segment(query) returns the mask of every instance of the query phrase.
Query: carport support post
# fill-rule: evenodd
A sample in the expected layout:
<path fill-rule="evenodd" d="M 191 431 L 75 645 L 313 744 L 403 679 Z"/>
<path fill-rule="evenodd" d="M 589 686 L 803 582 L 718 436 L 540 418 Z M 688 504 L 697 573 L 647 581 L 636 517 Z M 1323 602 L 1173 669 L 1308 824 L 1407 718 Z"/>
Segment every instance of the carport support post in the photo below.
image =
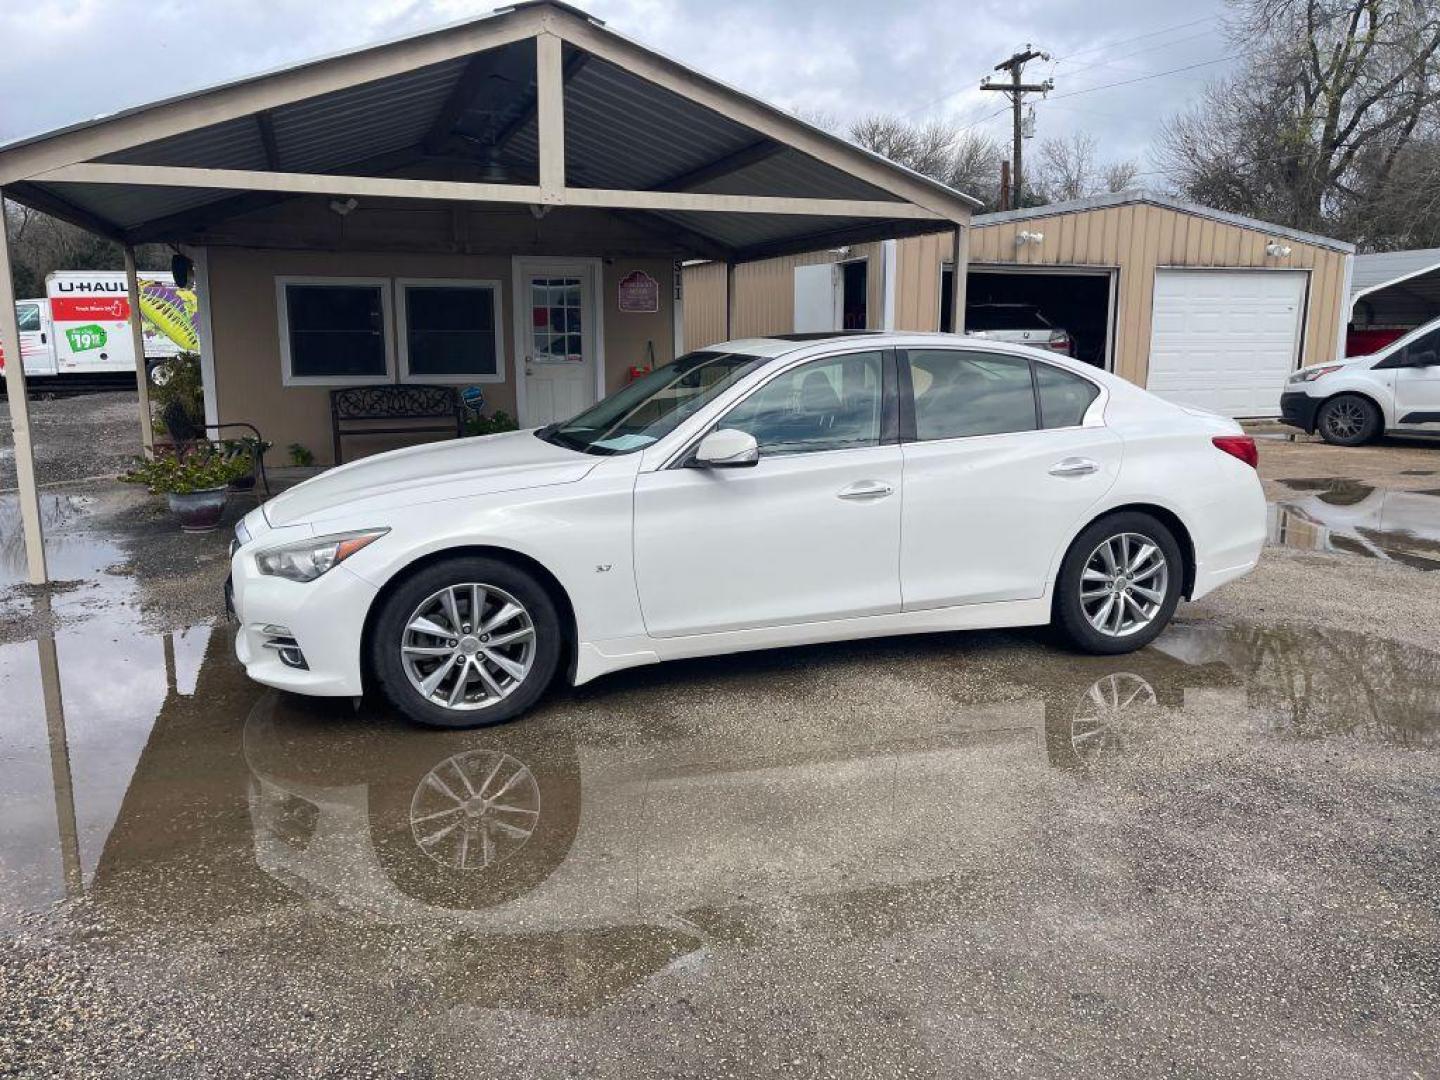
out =
<path fill-rule="evenodd" d="M 138 278 L 134 248 L 127 244 L 124 249 L 125 266 L 130 316 L 129 320 L 137 369 L 137 391 L 141 428 L 141 440 L 142 448 L 147 457 L 152 456 L 154 439 L 149 396 L 149 377 L 145 355 L 143 323 L 139 300 Z"/>
<path fill-rule="evenodd" d="M 5 378 L 12 424 L 12 435 L 17 484 L 27 560 L 28 580 L 32 585 L 42 585 L 48 582 L 40 509 L 34 469 L 27 396 L 10 259 L 8 235 L 4 213 L 4 192 L 0 189 L 0 346 L 6 355 Z"/>
<path fill-rule="evenodd" d="M 732 340 L 734 335 L 734 327 L 736 311 L 736 263 L 732 260 L 726 262 L 726 299 L 725 322 L 725 340 Z"/>
<path fill-rule="evenodd" d="M 952 332 L 962 335 L 965 331 L 965 309 L 968 273 L 968 247 L 965 227 L 957 226 L 953 233 L 952 246 Z"/>

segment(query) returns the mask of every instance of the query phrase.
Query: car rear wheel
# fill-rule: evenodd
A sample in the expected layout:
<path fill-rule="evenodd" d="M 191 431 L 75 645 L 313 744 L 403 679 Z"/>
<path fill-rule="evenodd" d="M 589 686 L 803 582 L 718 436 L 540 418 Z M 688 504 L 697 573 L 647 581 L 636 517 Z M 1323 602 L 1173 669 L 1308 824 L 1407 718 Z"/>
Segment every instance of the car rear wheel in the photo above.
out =
<path fill-rule="evenodd" d="M 507 563 L 487 558 L 454 558 L 423 568 L 406 579 L 384 600 L 371 637 L 371 668 L 389 701 L 412 720 L 432 727 L 459 728 L 486 726 L 514 718 L 531 707 L 551 682 L 560 656 L 560 623 L 549 594 L 529 573 Z"/>
<path fill-rule="evenodd" d="M 1088 653 L 1111 654 L 1130 652 L 1147 645 L 1166 627 L 1178 604 L 1184 567 L 1177 542 L 1170 530 L 1156 518 L 1141 512 L 1123 512 L 1101 519 L 1085 529 L 1068 550 L 1057 579 L 1054 606 L 1054 624 L 1071 644 Z"/>
<path fill-rule="evenodd" d="M 1330 444 L 1345 446 L 1359 446 L 1373 441 L 1381 432 L 1383 420 L 1379 409 L 1372 401 L 1355 394 L 1341 394 L 1327 400 L 1320 408 L 1317 415 L 1317 428 L 1323 439 Z"/>

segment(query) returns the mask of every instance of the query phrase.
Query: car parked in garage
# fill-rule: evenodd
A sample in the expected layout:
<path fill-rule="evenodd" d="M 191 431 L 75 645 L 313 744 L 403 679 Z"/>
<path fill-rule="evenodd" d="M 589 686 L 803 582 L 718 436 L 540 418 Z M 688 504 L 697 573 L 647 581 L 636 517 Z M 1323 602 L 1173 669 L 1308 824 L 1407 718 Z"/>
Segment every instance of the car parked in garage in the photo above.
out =
<path fill-rule="evenodd" d="M 1054 326 L 1035 305 L 1024 303 L 980 303 L 966 306 L 966 333 L 991 339 L 1044 348 L 1068 356 L 1074 356 L 1074 340 L 1065 329 Z"/>
<path fill-rule="evenodd" d="M 1387 431 L 1402 433 L 1440 433 L 1440 318 L 1420 327 L 1374 354 L 1303 367 L 1290 376 L 1280 400 L 1282 421 L 1310 433 L 1318 432 L 1328 443 L 1355 447 L 1372 441 Z"/>
<path fill-rule="evenodd" d="M 241 520 L 231 561 L 238 657 L 256 681 L 300 693 L 348 697 L 379 686 L 399 710 L 421 723 L 458 728 L 509 719 L 532 706 L 562 665 L 572 683 L 660 660 L 827 641 L 971 628 L 1054 624 L 1078 649 L 1098 653 L 1131 652 L 1155 638 L 1183 598 L 1197 598 L 1254 568 L 1267 530 L 1254 441 L 1232 420 L 1163 401 L 1116 376 L 1047 352 L 985 339 L 936 334 L 796 334 L 719 344 L 661 367 L 575 417 L 539 429 L 407 448 L 347 464 L 283 493 Z"/>

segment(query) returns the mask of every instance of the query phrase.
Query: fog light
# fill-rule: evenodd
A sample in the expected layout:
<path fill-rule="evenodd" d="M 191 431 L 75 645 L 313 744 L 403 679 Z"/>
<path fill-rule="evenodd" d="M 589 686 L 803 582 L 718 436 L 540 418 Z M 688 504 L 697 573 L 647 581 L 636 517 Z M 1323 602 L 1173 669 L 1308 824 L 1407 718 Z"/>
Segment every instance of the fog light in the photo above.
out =
<path fill-rule="evenodd" d="M 308 664 L 305 659 L 296 639 L 288 628 L 274 624 L 267 624 L 260 631 L 266 637 L 262 644 L 264 648 L 275 650 L 280 661 L 289 668 L 308 670 Z"/>

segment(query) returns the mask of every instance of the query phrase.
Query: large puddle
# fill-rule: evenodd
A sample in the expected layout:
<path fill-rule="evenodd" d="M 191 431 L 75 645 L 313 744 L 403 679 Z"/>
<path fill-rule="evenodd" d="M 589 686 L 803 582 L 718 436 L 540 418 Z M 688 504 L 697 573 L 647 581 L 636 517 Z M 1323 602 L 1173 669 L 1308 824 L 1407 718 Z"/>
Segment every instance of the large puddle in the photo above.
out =
<path fill-rule="evenodd" d="M 1400 562 L 1425 571 L 1440 568 L 1440 486 L 1422 490 L 1388 489 L 1345 478 L 1301 478 L 1278 481 L 1290 491 L 1269 505 L 1269 537 L 1271 544 L 1298 549 L 1344 553 Z"/>
<path fill-rule="evenodd" d="M 1196 740 L 1220 716 L 1237 753 L 1269 740 L 1347 740 L 1417 751 L 1440 747 L 1440 655 L 1357 634 L 1294 628 L 1178 624 L 1145 651 L 1116 659 L 1070 656 L 1021 636 L 967 635 L 757 655 L 744 673 L 714 661 L 655 668 L 556 695 L 531 718 L 496 729 L 449 733 L 413 729 L 379 706 L 289 698 L 249 683 L 232 658 L 227 627 L 157 637 L 98 618 L 54 638 L 0 647 L 0 802 L 0 892 L 8 919 L 81 894 L 137 919 L 203 922 L 299 902 L 362 925 L 428 923 L 489 933 L 594 932 L 633 925 L 679 929 L 691 913 L 735 896 L 817 895 L 952 873 L 968 856 L 957 835 L 981 842 L 975 807 L 1005 805 L 1035 769 L 1103 779 L 1107 770 L 1149 767 L 1171 739 Z"/>

